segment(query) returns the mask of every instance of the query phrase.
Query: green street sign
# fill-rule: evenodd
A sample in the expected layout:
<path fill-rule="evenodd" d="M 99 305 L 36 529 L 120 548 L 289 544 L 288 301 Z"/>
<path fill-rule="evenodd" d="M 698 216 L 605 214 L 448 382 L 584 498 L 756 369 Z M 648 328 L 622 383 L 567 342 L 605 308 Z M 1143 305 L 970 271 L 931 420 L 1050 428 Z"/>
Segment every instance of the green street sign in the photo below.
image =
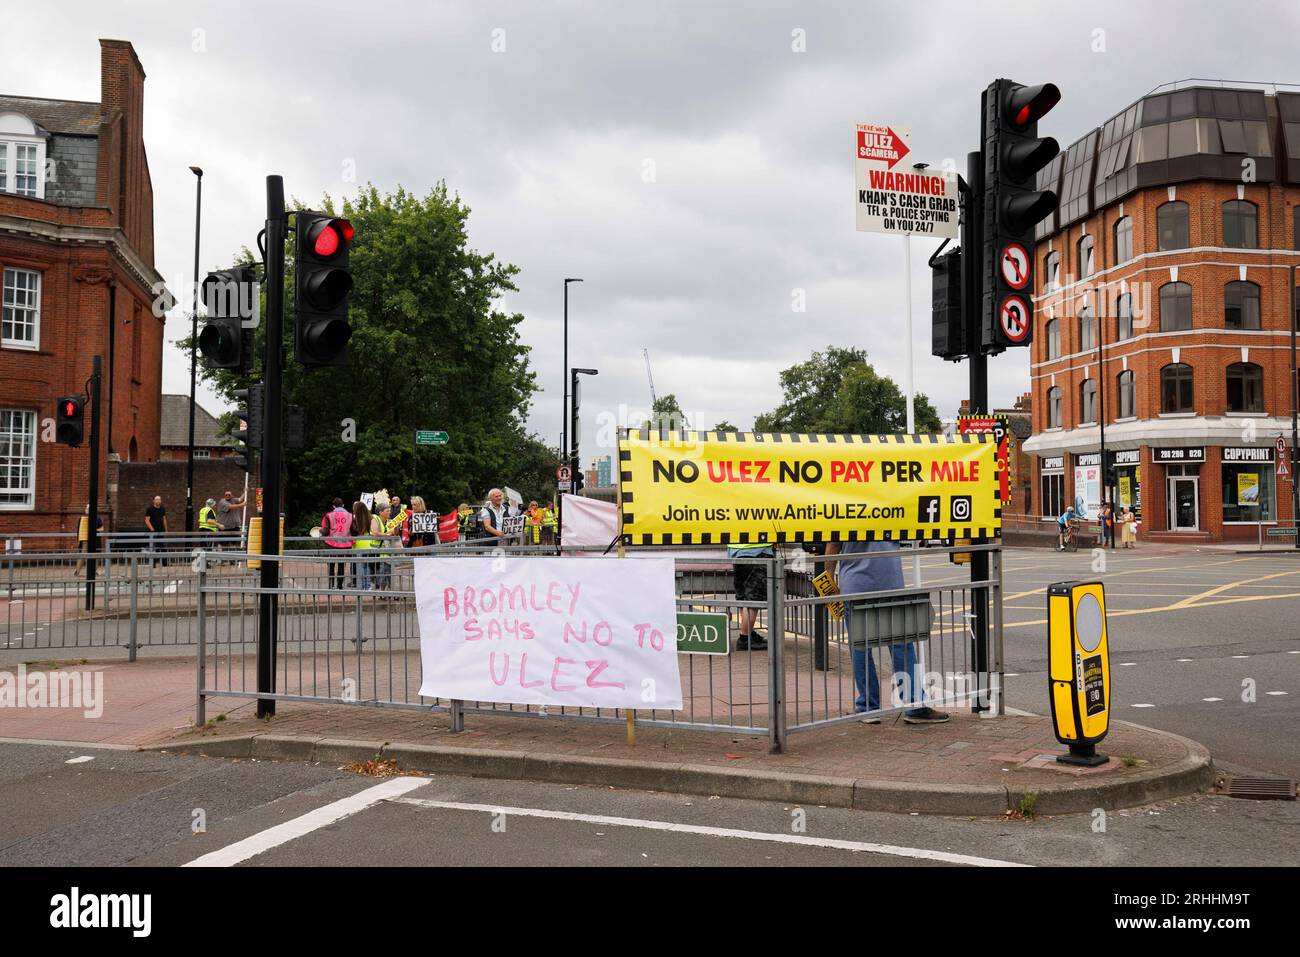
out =
<path fill-rule="evenodd" d="M 434 445 L 443 445 L 449 443 L 449 434 L 445 431 L 417 431 L 415 434 L 415 440 L 417 445 L 431 446 Z"/>
<path fill-rule="evenodd" d="M 727 655 L 729 651 L 729 637 L 728 616 L 724 613 L 679 612 L 677 614 L 677 637 L 679 653 Z"/>

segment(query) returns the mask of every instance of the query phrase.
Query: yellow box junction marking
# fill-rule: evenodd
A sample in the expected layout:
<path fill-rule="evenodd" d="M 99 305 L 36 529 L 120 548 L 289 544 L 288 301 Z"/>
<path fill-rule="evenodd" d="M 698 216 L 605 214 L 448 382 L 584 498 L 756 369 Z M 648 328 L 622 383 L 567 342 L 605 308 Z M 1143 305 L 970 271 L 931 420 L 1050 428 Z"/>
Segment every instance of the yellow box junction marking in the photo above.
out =
<path fill-rule="evenodd" d="M 1001 535 L 1000 471 L 992 435 L 864 435 L 744 433 L 639 430 L 622 434 L 619 451 L 623 542 L 629 545 L 751 545 L 759 543 L 934 539 L 994 539 Z"/>

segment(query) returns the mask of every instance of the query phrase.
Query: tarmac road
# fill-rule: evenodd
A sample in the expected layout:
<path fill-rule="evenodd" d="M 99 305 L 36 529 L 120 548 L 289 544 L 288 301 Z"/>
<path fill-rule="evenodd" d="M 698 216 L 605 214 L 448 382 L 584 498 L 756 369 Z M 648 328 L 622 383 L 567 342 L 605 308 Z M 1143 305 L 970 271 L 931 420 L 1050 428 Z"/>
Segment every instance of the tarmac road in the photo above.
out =
<path fill-rule="evenodd" d="M 0 840 L 0 867 L 32 865 L 183 865 L 205 858 L 210 865 L 451 865 L 464 864 L 669 866 L 870 865 L 1288 865 L 1300 858 L 1300 804 L 1201 797 L 1123 811 L 1022 821 L 910 816 L 709 797 L 457 777 L 373 778 L 327 766 L 284 762 L 242 762 L 159 753 L 0 744 L 0 801 L 6 809 L 6 826 Z M 195 835 L 191 828 L 200 810 L 207 830 Z"/>
<path fill-rule="evenodd" d="M 1254 555 L 1150 547 L 1106 552 L 1102 564 L 1092 552 L 1062 553 L 1040 549 L 1008 549 L 1005 553 L 1005 638 L 1008 706 L 1039 714 L 1049 713 L 1047 675 L 1046 588 L 1051 582 L 1100 579 L 1106 587 L 1112 675 L 1112 717 L 1184 735 L 1205 744 L 1223 770 L 1300 777 L 1300 669 L 1300 555 L 1277 553 Z M 941 560 L 924 560 L 925 582 L 968 579 L 968 572 Z"/>

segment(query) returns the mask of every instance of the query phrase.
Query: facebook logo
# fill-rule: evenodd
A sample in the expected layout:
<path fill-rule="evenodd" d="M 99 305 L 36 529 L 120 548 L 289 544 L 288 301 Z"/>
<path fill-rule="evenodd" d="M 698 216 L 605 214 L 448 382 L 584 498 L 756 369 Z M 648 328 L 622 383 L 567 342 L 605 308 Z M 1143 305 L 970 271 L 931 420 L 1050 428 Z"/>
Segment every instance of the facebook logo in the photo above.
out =
<path fill-rule="evenodd" d="M 918 519 L 920 523 L 928 525 L 935 525 L 939 523 L 940 507 L 940 496 L 918 496 Z"/>

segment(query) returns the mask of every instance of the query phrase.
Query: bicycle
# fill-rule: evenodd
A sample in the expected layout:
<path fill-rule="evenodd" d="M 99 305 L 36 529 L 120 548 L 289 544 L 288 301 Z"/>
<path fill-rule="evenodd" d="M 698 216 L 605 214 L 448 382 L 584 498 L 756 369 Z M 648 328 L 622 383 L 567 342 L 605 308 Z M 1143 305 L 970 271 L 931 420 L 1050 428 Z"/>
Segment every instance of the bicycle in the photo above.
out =
<path fill-rule="evenodd" d="M 1072 521 L 1066 524 L 1062 543 L 1059 550 L 1066 551 L 1077 552 L 1079 545 L 1076 523 Z"/>

